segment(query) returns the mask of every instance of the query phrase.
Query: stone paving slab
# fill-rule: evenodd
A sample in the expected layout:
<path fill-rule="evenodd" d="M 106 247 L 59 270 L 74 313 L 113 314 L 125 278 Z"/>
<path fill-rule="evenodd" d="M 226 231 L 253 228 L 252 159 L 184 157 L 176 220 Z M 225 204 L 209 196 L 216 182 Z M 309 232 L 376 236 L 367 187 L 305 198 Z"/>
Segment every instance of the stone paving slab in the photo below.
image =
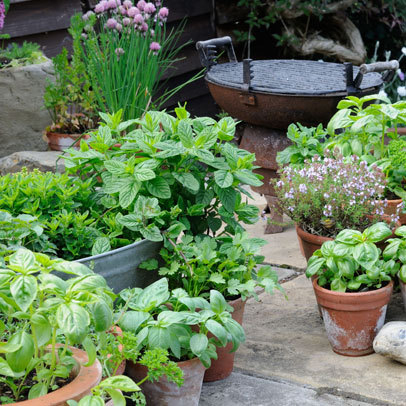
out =
<path fill-rule="evenodd" d="M 236 355 L 235 366 L 238 371 L 248 375 L 261 376 L 268 379 L 286 381 L 303 386 L 310 386 L 316 390 L 334 394 L 338 392 L 347 393 L 352 399 L 371 399 L 370 404 L 406 405 L 406 366 L 376 354 L 362 357 L 344 357 L 336 354 L 332 351 L 326 336 L 323 323 L 319 315 L 311 283 L 303 275 L 283 284 L 289 299 L 285 300 L 278 291 L 274 295 L 260 294 L 260 303 L 251 299 L 247 304 L 243 323 L 247 337 L 246 343 L 240 347 Z M 394 320 L 406 320 L 406 314 L 398 292 L 388 307 L 387 321 Z M 234 386 L 236 393 L 243 392 Z M 245 403 L 253 406 L 257 403 Z"/>
<path fill-rule="evenodd" d="M 345 406 L 367 406 L 371 404 L 360 401 L 347 398 L 326 393 L 320 393 L 311 388 L 297 385 L 291 383 L 274 381 L 258 377 L 251 376 L 238 372 L 234 372 L 231 376 L 222 381 L 204 384 L 202 390 L 199 406 Z"/>

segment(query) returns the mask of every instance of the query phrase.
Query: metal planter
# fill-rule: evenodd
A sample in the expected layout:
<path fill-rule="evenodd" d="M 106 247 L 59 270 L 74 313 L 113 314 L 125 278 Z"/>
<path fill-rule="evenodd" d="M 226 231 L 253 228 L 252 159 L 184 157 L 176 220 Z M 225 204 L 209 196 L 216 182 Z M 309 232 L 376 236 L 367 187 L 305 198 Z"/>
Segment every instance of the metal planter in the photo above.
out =
<path fill-rule="evenodd" d="M 158 277 L 157 273 L 153 271 L 138 269 L 139 264 L 148 259 L 153 258 L 158 258 L 160 250 L 162 246 L 162 242 L 154 242 L 147 240 L 142 240 L 126 246 L 101 254 L 89 257 L 83 258 L 77 261 L 90 267 L 94 272 L 103 276 L 106 280 L 109 286 L 117 293 L 126 288 L 140 287 L 143 288 L 155 281 Z"/>

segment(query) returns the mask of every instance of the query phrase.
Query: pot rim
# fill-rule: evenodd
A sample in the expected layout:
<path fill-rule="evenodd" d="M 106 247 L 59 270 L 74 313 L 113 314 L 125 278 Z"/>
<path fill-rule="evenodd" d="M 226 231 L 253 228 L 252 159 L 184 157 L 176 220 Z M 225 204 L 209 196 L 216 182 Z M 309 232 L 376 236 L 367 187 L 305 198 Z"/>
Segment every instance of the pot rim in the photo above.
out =
<path fill-rule="evenodd" d="M 304 230 L 299 224 L 295 223 L 296 231 L 301 237 L 304 236 L 311 236 L 308 238 L 315 239 L 313 238 L 320 239 L 325 239 L 325 241 L 329 241 L 334 240 L 334 238 L 325 236 L 315 235 L 317 234 L 312 234 Z"/>
<path fill-rule="evenodd" d="M 89 368 L 82 365 L 88 362 L 88 357 L 86 352 L 75 347 L 67 346 L 73 352 L 73 356 L 77 364 L 79 370 L 75 378 L 68 384 L 54 391 L 42 396 L 29 400 L 25 400 L 11 404 L 5 404 L 2 406 L 35 406 L 40 404 L 42 406 L 55 406 L 72 399 L 78 400 L 90 393 L 91 389 L 100 383 L 102 376 L 102 368 L 98 358 Z M 57 348 L 63 346 L 63 344 L 57 344 Z"/>
<path fill-rule="evenodd" d="M 393 285 L 394 285 L 393 279 L 390 280 L 388 284 L 378 289 L 370 291 L 362 292 L 343 292 L 333 291 L 322 287 L 318 285 L 318 277 L 313 280 L 313 285 L 314 289 L 321 292 L 325 294 L 329 294 L 336 297 L 364 297 L 373 296 L 377 294 L 377 292 L 381 293 L 384 290 L 393 289 Z"/>

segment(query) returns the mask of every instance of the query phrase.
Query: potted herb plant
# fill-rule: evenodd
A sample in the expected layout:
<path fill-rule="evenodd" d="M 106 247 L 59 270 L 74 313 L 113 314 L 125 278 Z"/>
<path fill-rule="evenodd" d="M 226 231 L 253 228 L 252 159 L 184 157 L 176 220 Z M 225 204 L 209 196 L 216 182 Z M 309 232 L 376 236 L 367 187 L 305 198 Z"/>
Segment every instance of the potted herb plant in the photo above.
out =
<path fill-rule="evenodd" d="M 224 237 L 196 236 L 184 235 L 181 240 L 173 241 L 170 237 L 166 237 L 165 248 L 161 248 L 160 255 L 165 264 L 159 268 L 157 259 L 151 259 L 141 264 L 140 268 L 151 270 L 159 269 L 158 274 L 167 278 L 171 289 L 181 288 L 185 290 L 189 296 L 208 298 L 212 289 L 219 291 L 233 309 L 232 318 L 242 325 L 245 304 L 247 299 L 251 297 L 258 299 L 256 289 L 261 288 L 271 294 L 275 288 L 281 289 L 276 272 L 268 265 L 261 265 L 265 258 L 260 255 L 260 248 L 266 244 L 265 240 L 258 238 L 250 238 L 247 233 L 241 232 L 232 237 Z M 213 360 L 211 366 L 205 372 L 204 381 L 213 381 L 223 379 L 229 376 L 233 369 L 235 352 L 231 352 L 232 348 L 232 342 L 226 346 L 217 348 L 217 359 Z"/>
<path fill-rule="evenodd" d="M 1 258 L 2 265 L 0 286 L 3 303 L 1 310 L 1 334 L 7 334 L 7 324 L 12 326 L 13 333 L 1 345 L 1 393 L 8 396 L 2 398 L 2 404 L 19 404 L 36 405 L 40 402 L 63 406 L 68 399 L 79 399 L 89 393 L 92 387 L 100 382 L 102 369 L 100 364 L 96 359 L 96 353 L 88 332 L 91 327 L 96 331 L 105 331 L 110 328 L 113 317 L 113 310 L 112 306 L 114 295 L 108 287 L 104 279 L 82 264 L 55 259 L 51 259 L 47 256 L 24 249 L 19 249 L 12 254 Z M 65 281 L 55 274 L 54 271 L 74 275 L 71 279 Z M 70 346 L 81 343 L 86 352 Z M 58 340 L 62 340 L 65 344 L 58 344 Z"/>
<path fill-rule="evenodd" d="M 141 352 L 159 347 L 168 350 L 171 359 L 176 361 L 178 365 L 183 371 L 184 384 L 180 388 L 164 379 L 155 383 L 145 382 L 141 387 L 148 403 L 155 404 L 165 404 L 169 406 L 198 406 L 205 368 L 210 367 L 211 359 L 217 357 L 216 346 L 225 346 L 231 339 L 234 352 L 245 339 L 244 331 L 239 323 L 234 320 L 229 313 L 232 309 L 227 303 L 222 294 L 215 290 L 211 290 L 209 300 L 199 297 L 190 297 L 185 290 L 179 288 L 172 291 L 168 289 L 168 280 L 164 277 L 143 290 L 137 288 L 121 292 L 120 296 L 123 306 L 121 312 L 126 311 L 118 324 L 125 331 L 131 331 L 137 335 L 138 347 Z M 127 374 L 137 382 L 144 378 L 148 370 L 140 365 L 127 362 Z M 208 339 L 209 331 L 214 335 Z"/>
<path fill-rule="evenodd" d="M 367 355 L 373 352 L 373 340 L 384 323 L 387 306 L 391 297 L 393 286 L 392 278 L 398 271 L 400 267 L 389 261 L 385 262 L 381 251 L 375 244 L 390 236 L 392 232 L 387 224 L 381 222 L 375 224 L 361 232 L 357 230 L 342 230 L 333 241 L 324 242 L 321 249 L 317 250 L 309 260 L 306 272 L 307 277 L 318 276 L 312 281 L 317 301 L 321 310 L 328 338 L 333 349 L 338 354 L 350 356 L 358 356 Z"/>
<path fill-rule="evenodd" d="M 126 287 L 133 286 L 145 286 L 155 279 L 153 273 L 136 270 L 139 263 L 158 254 L 161 244 L 141 239 L 139 234 L 126 228 L 118 221 L 122 216 L 119 207 L 111 207 L 108 199 L 98 199 L 96 190 L 92 186 L 92 179 L 75 179 L 64 174 L 44 173 L 37 170 L 30 172 L 24 169 L 21 172 L 0 177 L 0 221 L 2 232 L 0 236 L 0 250 L 5 253 L 9 248 L 23 247 L 70 260 L 78 260 L 92 266 L 95 272 L 105 277 L 109 285 L 117 292 Z M 119 262 L 116 255 L 122 258 Z M 130 246 L 134 249 L 126 248 Z"/>
<path fill-rule="evenodd" d="M 299 241 L 304 256 L 309 259 L 313 252 L 319 248 L 323 242 L 335 238 L 341 230 L 349 228 L 362 231 L 372 223 L 379 221 L 384 213 L 382 198 L 386 183 L 385 177 L 381 169 L 374 167 L 368 168 L 368 164 L 354 155 L 348 160 L 341 156 L 337 158 L 326 156 L 323 161 L 316 155 L 311 161 L 307 161 L 302 167 L 293 167 L 289 166 L 282 169 L 280 179 L 276 184 L 276 190 L 281 202 L 281 209 L 295 222 Z M 397 220 L 393 218 L 388 222 Z"/>
<path fill-rule="evenodd" d="M 337 107 L 339 110 L 330 121 L 327 127 L 328 132 L 331 138 L 327 144 L 328 149 L 338 148 L 344 156 L 356 155 L 369 164 L 379 166 L 383 171 L 387 179 L 384 195 L 388 202 L 385 210 L 385 214 L 397 214 L 401 209 L 400 204 L 406 196 L 405 188 L 406 172 L 403 160 L 403 152 L 405 145 L 403 128 L 406 124 L 406 106 L 403 100 L 392 104 L 386 96 L 380 95 L 372 95 L 359 98 L 351 96 L 339 103 Z M 406 221 L 404 214 L 401 218 L 401 222 Z M 378 100 L 379 104 L 374 102 Z M 339 128 L 340 132 L 336 134 Z"/>

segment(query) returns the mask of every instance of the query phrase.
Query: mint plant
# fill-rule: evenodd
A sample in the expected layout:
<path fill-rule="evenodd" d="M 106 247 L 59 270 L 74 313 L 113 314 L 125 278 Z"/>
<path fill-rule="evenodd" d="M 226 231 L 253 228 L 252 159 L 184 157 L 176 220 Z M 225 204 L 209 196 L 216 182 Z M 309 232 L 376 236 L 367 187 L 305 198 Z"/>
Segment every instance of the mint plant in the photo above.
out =
<path fill-rule="evenodd" d="M 242 228 L 239 222 L 254 223 L 258 218 L 258 208 L 243 201 L 242 194 L 249 195 L 242 185 L 261 186 L 260 175 L 253 174 L 255 155 L 231 145 L 235 130 L 235 122 L 229 117 L 216 121 L 207 117 L 192 119 L 184 107 L 175 108 L 176 118 L 164 112 L 148 112 L 143 119 L 117 123 L 115 116 L 120 117 L 122 113 L 101 116 L 106 123 L 101 125 L 97 131 L 90 133 L 90 139 L 81 141 L 80 151 L 70 150 L 65 159 L 68 172 L 73 175 L 77 174 L 91 181 L 98 190 L 98 195 L 112 211 L 118 208 L 123 215 L 118 221 L 125 227 L 152 241 L 159 241 L 163 239 L 161 231 L 168 231 L 173 238 L 183 231 L 188 234 L 210 233 L 214 235 L 221 229 L 222 221 L 226 223 L 226 232 L 233 234 Z M 136 124 L 136 129 L 129 131 Z"/>
<path fill-rule="evenodd" d="M 169 239 L 165 246 L 160 252 L 161 257 L 165 262 L 165 266 L 159 267 L 157 259 L 150 259 L 140 264 L 140 269 L 158 269 L 159 275 L 166 277 L 172 289 L 182 287 L 190 297 L 203 297 L 208 298 L 212 289 L 219 291 L 226 299 L 231 300 L 240 296 L 244 300 L 250 297 L 254 297 L 258 300 L 255 288 L 264 288 L 267 293 L 273 293 L 275 288 L 282 290 L 282 288 L 278 283 L 278 277 L 275 271 L 268 265 L 261 265 L 265 258 L 259 254 L 262 246 L 266 245 L 266 241 L 259 238 L 249 238 L 248 233 L 244 232 L 231 237 L 222 237 L 214 238 L 207 236 L 199 236 L 193 237 L 185 234 L 180 241 L 175 242 Z"/>
<path fill-rule="evenodd" d="M 237 350 L 239 344 L 245 340 L 244 330 L 239 323 L 233 320 L 230 313 L 232 309 L 227 303 L 222 294 L 215 290 L 211 290 L 209 300 L 199 297 L 190 297 L 185 290 L 179 288 L 172 291 L 168 289 L 168 281 L 165 277 L 144 289 L 136 288 L 124 290 L 120 294 L 123 314 L 118 323 L 123 330 L 133 332 L 137 337 L 137 348 L 142 351 L 151 350 L 159 347 L 168 351 L 171 359 L 178 361 L 190 359 L 198 357 L 205 367 L 210 367 L 212 358 L 217 359 L 216 346 L 224 346 L 231 340 L 233 344 L 233 351 Z M 210 331 L 214 335 L 210 338 L 206 337 Z"/>
<path fill-rule="evenodd" d="M 0 376 L 2 383 L 9 387 L 16 401 L 23 399 L 34 399 L 58 388 L 55 379 L 68 377 L 75 363 L 68 345 L 82 344 L 88 354 L 89 360 L 87 365 L 91 365 L 96 357 L 96 352 L 89 334 L 91 328 L 98 332 L 109 330 L 113 319 L 113 300 L 115 296 L 108 287 L 103 277 L 93 273 L 90 269 L 80 263 L 64 261 L 60 259 L 51 259 L 46 255 L 19 248 L 14 254 L 1 258 L 0 283 L 1 315 L 9 321 L 17 323 L 18 328 L 6 343 L 0 343 Z M 34 375 L 37 383 L 30 387 L 24 385 L 30 373 Z M 74 276 L 66 281 L 52 272 L 56 271 Z M 57 345 L 57 336 L 63 338 L 64 344 Z M 4 330 L 4 323 L 0 324 L 0 328 Z"/>
<path fill-rule="evenodd" d="M 375 245 L 392 235 L 392 232 L 386 223 L 376 223 L 362 232 L 348 229 L 341 231 L 334 240 L 323 243 L 322 247 L 313 254 L 308 263 L 306 274 L 309 278 L 314 275 L 318 275 L 318 284 L 330 290 L 343 292 L 350 291 L 364 291 L 378 289 L 391 280 L 399 270 L 400 264 L 393 261 L 388 261 L 389 257 L 394 257 L 395 247 L 400 245 L 392 240 L 392 248 L 388 250 L 389 246 L 385 249 L 386 254 L 382 255 L 381 250 Z"/>

